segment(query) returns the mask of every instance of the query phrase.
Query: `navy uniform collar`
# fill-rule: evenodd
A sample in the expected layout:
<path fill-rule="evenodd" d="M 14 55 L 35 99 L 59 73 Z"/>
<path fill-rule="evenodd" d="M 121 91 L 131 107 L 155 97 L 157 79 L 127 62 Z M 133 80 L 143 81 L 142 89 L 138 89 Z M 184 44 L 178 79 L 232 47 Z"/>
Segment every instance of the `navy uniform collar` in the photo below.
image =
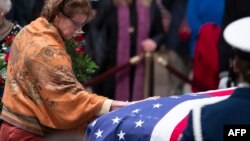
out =
<path fill-rule="evenodd" d="M 238 97 L 243 98 L 250 99 L 250 86 L 243 86 L 245 87 L 240 87 L 236 88 L 234 92 L 231 97 L 234 98 L 234 97 Z"/>

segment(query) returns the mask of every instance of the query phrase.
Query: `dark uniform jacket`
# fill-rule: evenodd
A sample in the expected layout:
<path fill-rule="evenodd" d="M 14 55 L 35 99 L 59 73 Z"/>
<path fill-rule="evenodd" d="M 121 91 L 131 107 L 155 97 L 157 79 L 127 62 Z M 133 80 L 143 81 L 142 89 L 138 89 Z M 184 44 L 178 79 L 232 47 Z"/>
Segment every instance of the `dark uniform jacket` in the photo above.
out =
<path fill-rule="evenodd" d="M 200 121 L 201 133 L 203 141 L 223 141 L 224 139 L 223 135 L 224 135 L 223 131 L 224 125 L 231 124 L 250 124 L 250 108 L 248 108 L 250 105 L 250 87 L 243 87 L 241 88 L 237 88 L 233 94 L 227 99 L 217 103 L 205 106 L 206 107 L 201 108 Z M 188 125 L 187 128 L 184 130 L 183 135 L 181 141 L 189 141 L 194 140 L 193 119 L 192 121 L 194 115 L 192 111 L 189 115 Z"/>

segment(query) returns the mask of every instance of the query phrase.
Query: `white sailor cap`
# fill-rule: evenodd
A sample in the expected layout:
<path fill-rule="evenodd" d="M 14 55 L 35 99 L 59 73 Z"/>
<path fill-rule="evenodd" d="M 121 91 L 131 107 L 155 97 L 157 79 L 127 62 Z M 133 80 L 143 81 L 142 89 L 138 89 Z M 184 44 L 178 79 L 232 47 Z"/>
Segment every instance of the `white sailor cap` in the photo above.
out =
<path fill-rule="evenodd" d="M 235 49 L 235 54 L 240 57 L 245 59 L 249 59 L 250 61 L 250 17 L 246 17 L 237 20 L 229 24 L 225 29 L 223 34 L 225 41 Z"/>

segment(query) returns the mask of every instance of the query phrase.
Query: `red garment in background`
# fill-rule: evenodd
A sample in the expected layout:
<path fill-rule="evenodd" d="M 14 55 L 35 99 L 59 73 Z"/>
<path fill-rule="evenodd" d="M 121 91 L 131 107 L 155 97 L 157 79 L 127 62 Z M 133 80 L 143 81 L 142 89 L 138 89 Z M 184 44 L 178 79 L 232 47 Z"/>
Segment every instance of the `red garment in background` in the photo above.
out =
<path fill-rule="evenodd" d="M 218 88 L 219 78 L 218 57 L 218 41 L 220 33 L 220 28 L 218 25 L 211 23 L 207 23 L 202 26 L 200 30 L 195 49 L 194 59 L 193 68 L 193 81 L 197 83 L 204 86 L 208 90 L 216 89 Z M 192 87 L 192 91 L 194 92 L 205 91 L 198 88 Z"/>

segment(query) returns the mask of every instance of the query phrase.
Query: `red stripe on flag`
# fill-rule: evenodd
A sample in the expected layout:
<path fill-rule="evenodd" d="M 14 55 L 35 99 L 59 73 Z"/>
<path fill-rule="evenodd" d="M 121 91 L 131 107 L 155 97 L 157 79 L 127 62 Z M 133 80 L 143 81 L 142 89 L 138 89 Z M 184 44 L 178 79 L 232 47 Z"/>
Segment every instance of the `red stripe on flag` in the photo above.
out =
<path fill-rule="evenodd" d="M 222 96 L 231 95 L 234 91 L 234 89 L 227 89 L 223 90 L 216 91 L 210 92 L 208 92 L 209 95 L 214 96 Z"/>
<path fill-rule="evenodd" d="M 188 120 L 188 116 L 187 116 L 180 122 L 179 122 L 173 131 L 171 135 L 170 141 L 177 141 L 180 135 L 181 133 L 182 135 L 182 133 L 186 127 L 187 125 Z"/>
<path fill-rule="evenodd" d="M 170 141 L 177 141 L 179 137 L 182 133 L 186 127 L 187 126 L 188 118 L 188 114 L 186 117 L 177 124 L 171 135 Z M 211 91 L 202 92 L 199 94 L 202 94 L 206 93 L 212 97 L 215 96 L 224 96 L 231 95 L 234 91 L 235 88 L 230 88 L 228 89 L 223 89 Z"/>

